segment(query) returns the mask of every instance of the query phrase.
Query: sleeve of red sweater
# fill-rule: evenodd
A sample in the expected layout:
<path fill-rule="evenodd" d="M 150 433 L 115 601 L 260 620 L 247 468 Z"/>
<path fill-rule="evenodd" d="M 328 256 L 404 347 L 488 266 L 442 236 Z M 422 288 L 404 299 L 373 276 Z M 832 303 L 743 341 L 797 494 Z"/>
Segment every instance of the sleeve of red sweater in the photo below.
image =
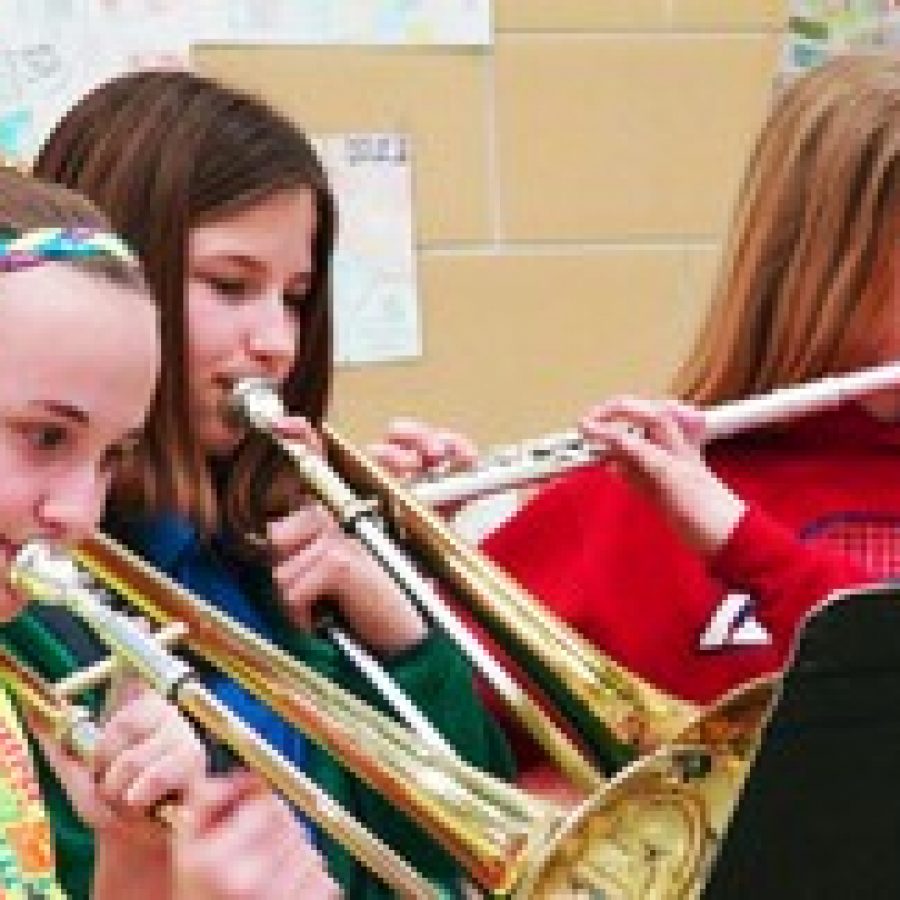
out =
<path fill-rule="evenodd" d="M 751 506 L 746 511 L 736 528 L 711 562 L 711 572 L 726 584 L 749 592 L 757 597 L 759 617 L 783 640 L 791 641 L 798 621 L 802 620 L 808 611 L 826 599 L 834 591 L 864 584 L 869 581 L 863 568 L 852 560 L 820 543 L 803 543 L 787 528 L 764 513 L 761 509 Z"/>

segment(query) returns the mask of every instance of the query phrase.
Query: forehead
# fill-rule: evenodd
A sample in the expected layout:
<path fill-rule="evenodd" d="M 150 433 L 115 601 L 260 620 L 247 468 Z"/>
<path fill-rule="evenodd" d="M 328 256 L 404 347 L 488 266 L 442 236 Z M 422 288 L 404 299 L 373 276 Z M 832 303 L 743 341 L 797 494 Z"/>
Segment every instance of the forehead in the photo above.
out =
<path fill-rule="evenodd" d="M 55 399 L 90 410 L 107 397 L 152 389 L 158 358 L 155 309 L 147 296 L 133 289 L 64 264 L 46 264 L 27 270 L 0 275 L 0 332 L 5 338 L 0 360 L 0 401 L 6 405 Z"/>
<path fill-rule="evenodd" d="M 190 236 L 190 250 L 193 257 L 233 256 L 265 261 L 286 259 L 301 262 L 308 261 L 310 246 L 315 233 L 317 221 L 316 197 L 311 188 L 297 188 L 277 192 L 248 207 L 223 218 L 192 228 Z"/>

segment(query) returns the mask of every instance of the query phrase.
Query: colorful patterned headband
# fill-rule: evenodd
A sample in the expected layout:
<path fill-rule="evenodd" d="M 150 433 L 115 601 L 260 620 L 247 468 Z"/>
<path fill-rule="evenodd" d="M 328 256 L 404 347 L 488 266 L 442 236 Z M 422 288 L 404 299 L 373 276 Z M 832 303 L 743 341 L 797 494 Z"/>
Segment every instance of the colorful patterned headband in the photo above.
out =
<path fill-rule="evenodd" d="M 91 259 L 112 259 L 131 265 L 136 265 L 135 257 L 125 243 L 116 235 L 87 228 L 47 228 L 33 229 L 20 234 L 12 229 L 0 227 L 0 272 L 10 272 L 36 266 L 46 262 Z"/>

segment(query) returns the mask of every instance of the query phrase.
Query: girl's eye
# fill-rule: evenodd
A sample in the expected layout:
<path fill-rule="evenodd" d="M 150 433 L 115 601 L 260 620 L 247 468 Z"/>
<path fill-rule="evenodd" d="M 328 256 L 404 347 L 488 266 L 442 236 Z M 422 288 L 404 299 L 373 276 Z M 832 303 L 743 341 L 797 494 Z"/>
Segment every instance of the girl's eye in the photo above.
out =
<path fill-rule="evenodd" d="M 46 452 L 57 449 L 64 445 L 68 437 L 67 429 L 61 425 L 38 425 L 26 427 L 23 432 L 28 442 L 33 449 Z"/>
<path fill-rule="evenodd" d="M 227 299 L 232 300 L 241 299 L 251 292 L 252 286 L 246 281 L 241 279 L 221 277 L 209 277 L 207 280 L 210 285 L 218 294 Z"/>

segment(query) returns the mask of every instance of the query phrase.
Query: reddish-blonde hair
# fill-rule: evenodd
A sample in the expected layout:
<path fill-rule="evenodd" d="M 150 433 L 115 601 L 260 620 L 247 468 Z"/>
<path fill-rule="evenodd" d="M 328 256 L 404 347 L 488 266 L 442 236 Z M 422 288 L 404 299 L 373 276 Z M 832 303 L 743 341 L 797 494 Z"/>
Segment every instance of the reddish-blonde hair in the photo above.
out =
<path fill-rule="evenodd" d="M 900 233 L 900 58 L 897 54 L 838 57 L 795 80 L 779 95 L 758 139 L 742 184 L 707 318 L 675 382 L 675 394 L 703 406 L 830 374 L 877 362 L 877 335 L 883 333 L 887 317 L 900 315 L 897 274 Z"/>

